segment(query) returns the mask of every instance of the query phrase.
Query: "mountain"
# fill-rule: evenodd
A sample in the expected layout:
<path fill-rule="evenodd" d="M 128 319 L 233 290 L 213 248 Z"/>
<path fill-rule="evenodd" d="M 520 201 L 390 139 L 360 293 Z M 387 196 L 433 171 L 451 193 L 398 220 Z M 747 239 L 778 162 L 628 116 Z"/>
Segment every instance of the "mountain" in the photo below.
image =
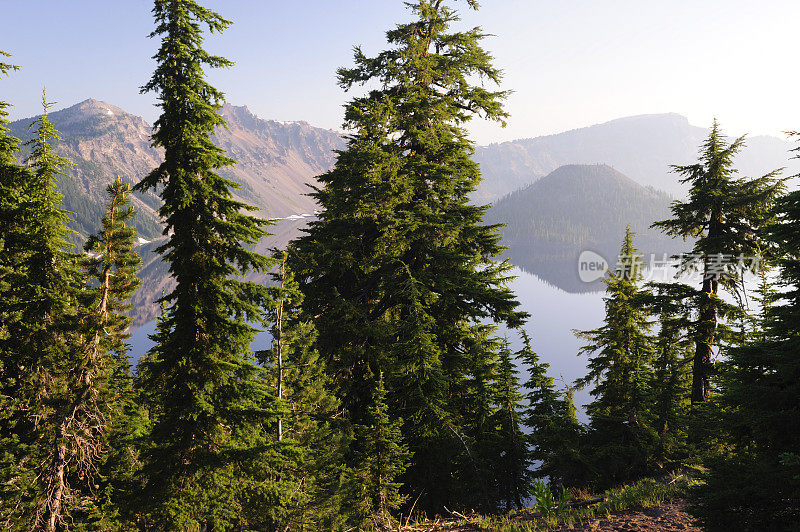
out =
<path fill-rule="evenodd" d="M 647 256 L 653 254 L 659 259 L 687 249 L 689 245 L 665 236 L 659 230 L 649 229 L 652 222 L 670 217 L 671 196 L 651 187 L 644 187 L 608 165 L 567 165 L 560 167 L 536 182 L 499 200 L 490 208 L 485 217 L 487 223 L 505 223 L 501 230 L 504 245 L 508 246 L 507 255 L 513 263 L 563 289 L 574 293 L 599 289 L 598 283 L 582 283 L 578 276 L 578 258 L 584 250 L 596 252 L 614 265 L 627 224 L 636 232 L 636 246 Z"/>
<path fill-rule="evenodd" d="M 225 104 L 221 113 L 227 124 L 227 129 L 218 129 L 214 141 L 239 162 L 234 167 L 223 169 L 220 174 L 241 185 L 234 193 L 237 198 L 258 207 L 262 216 L 279 218 L 297 213 L 314 211 L 314 201 L 305 195 L 309 190 L 305 183 L 313 182 L 313 178 L 331 167 L 336 157 L 335 150 L 345 146 L 338 132 L 313 127 L 304 122 L 277 122 L 258 118 L 246 108 Z M 136 183 L 162 161 L 162 151 L 149 145 L 152 126 L 143 119 L 105 102 L 89 99 L 68 108 L 50 113 L 49 118 L 60 132 L 63 140 L 54 144 L 57 152 L 73 161 L 75 169 L 59 182 L 66 209 L 75 213 L 75 230 L 84 235 L 93 232 L 102 214 L 106 187 L 117 175 L 130 184 Z M 133 203 L 138 212 L 135 224 L 141 236 L 150 239 L 158 237 L 161 231 L 156 212 L 160 200 L 153 194 L 136 194 Z M 14 121 L 10 126 L 12 134 L 25 141 L 33 136 L 28 127 L 35 118 Z"/>
<path fill-rule="evenodd" d="M 598 288 L 578 282 L 574 268 L 579 250 L 586 246 L 614 258 L 627 221 L 640 233 L 638 240 L 642 249 L 672 251 L 661 236 L 647 231 L 648 223 L 666 216 L 669 197 L 654 188 L 681 195 L 675 176 L 668 172 L 670 163 L 692 163 L 707 132 L 675 114 L 631 117 L 563 133 L 476 148 L 475 159 L 481 166 L 485 178 L 474 195 L 480 203 L 498 202 L 487 214 L 487 222 L 509 222 L 503 234 L 514 262 L 565 289 L 578 292 Z M 263 217 L 283 218 L 273 229 L 274 235 L 258 245 L 261 250 L 285 245 L 304 225 L 315 208 L 307 186 L 334 164 L 337 149 L 345 147 L 340 133 L 311 126 L 304 122 L 279 122 L 257 118 L 246 108 L 226 104 L 221 110 L 228 128 L 216 131 L 215 142 L 239 162 L 234 167 L 221 170 L 222 175 L 241 185 L 234 196 L 259 208 Z M 90 99 L 48 115 L 64 139 L 54 145 L 58 152 L 72 160 L 76 168 L 58 182 L 67 209 L 75 213 L 75 229 L 84 236 L 95 231 L 103 212 L 106 186 L 116 176 L 133 185 L 162 161 L 162 152 L 149 144 L 152 126 L 143 119 L 105 102 Z M 165 267 L 153 251 L 163 240 L 157 214 L 159 198 L 150 193 L 135 195 L 133 201 L 138 213 L 134 224 L 144 240 L 138 249 L 146 262 L 140 275 L 144 284 L 135 297 L 134 319 L 137 326 L 153 318 L 157 311 L 154 301 L 169 284 Z M 744 174 L 757 174 L 787 164 L 789 144 L 774 137 L 753 137 L 737 161 Z M 31 138 L 31 118 L 12 122 L 11 131 L 24 141 Z M 612 166 L 587 166 L 574 163 L 604 163 Z"/>
<path fill-rule="evenodd" d="M 63 140 L 54 144 L 55 150 L 72 161 L 75 168 L 59 179 L 58 188 L 64 196 L 64 207 L 74 213 L 74 228 L 84 236 L 94 232 L 104 211 L 105 187 L 117 176 L 127 183 L 135 183 L 161 162 L 161 153 L 150 146 L 151 127 L 141 118 L 130 114 L 115 106 L 90 99 L 65 109 L 49 113 L 49 118 L 60 132 Z M 151 238 L 161 233 L 156 212 L 160 200 L 152 193 L 143 195 L 138 194 L 131 200 L 138 213 L 135 222 L 137 230 L 142 237 Z M 30 140 L 35 132 L 28 128 L 35 118 L 29 118 L 10 123 L 11 133 L 24 141 Z M 23 146 L 21 157 L 27 156 L 28 150 Z"/>
<path fill-rule="evenodd" d="M 708 129 L 690 125 L 687 118 L 677 114 L 655 114 L 629 117 L 557 134 L 490 145 L 476 148 L 475 159 L 481 166 L 483 180 L 473 197 L 478 203 L 490 203 L 509 193 L 532 183 L 561 166 L 569 164 L 608 164 L 640 184 L 668 192 L 676 197 L 684 196 L 685 190 L 670 169 L 671 164 L 692 164 L 696 161 L 700 145 L 708 135 Z M 742 176 L 760 176 L 777 168 L 790 167 L 793 173 L 800 171 L 798 161 L 789 161 L 789 151 L 794 145 L 777 137 L 755 136 L 747 139 L 747 145 L 734 161 Z"/>
<path fill-rule="evenodd" d="M 310 191 L 308 184 L 317 182 L 314 178 L 330 169 L 337 158 L 336 150 L 344 148 L 345 144 L 340 133 L 311 126 L 305 122 L 280 122 L 258 118 L 245 107 L 239 107 L 226 104 L 221 113 L 227 124 L 227 129 L 218 129 L 214 139 L 216 144 L 227 151 L 237 162 L 235 166 L 221 170 L 222 175 L 242 185 L 238 193 L 244 200 L 262 209 L 261 215 L 275 218 L 313 212 L 316 205 L 313 199 L 305 195 Z"/>
<path fill-rule="evenodd" d="M 238 162 L 235 166 L 221 170 L 221 175 L 241 185 L 234 193 L 235 197 L 259 208 L 261 216 L 282 219 L 270 230 L 275 234 L 257 245 L 260 251 L 267 252 L 273 246 L 282 247 L 298 234 L 315 208 L 314 200 L 306 195 L 316 176 L 328 170 L 335 163 L 336 151 L 345 145 L 339 133 L 314 127 L 304 122 L 279 122 L 257 118 L 247 108 L 225 104 L 221 113 L 228 127 L 217 130 L 213 140 Z M 58 187 L 64 196 L 64 207 L 74 213 L 74 229 L 83 237 L 95 231 L 104 212 L 105 188 L 116 176 L 133 185 L 162 162 L 162 151 L 149 145 L 152 126 L 143 119 L 105 102 L 89 99 L 65 109 L 50 113 L 49 118 L 60 132 L 62 140 L 54 143 L 55 151 L 73 161 L 75 167 L 59 180 Z M 160 200 L 154 193 L 134 194 L 133 204 L 137 211 L 134 224 L 141 238 L 138 249 L 144 263 L 139 275 L 143 284 L 134 296 L 133 325 L 138 326 L 152 319 L 158 312 L 156 300 L 164 289 L 170 290 L 172 285 L 165 265 L 154 251 L 164 241 L 157 213 Z M 10 123 L 11 132 L 25 142 L 33 137 L 29 127 L 35 117 Z M 28 152 L 24 146 L 19 158 L 24 159 Z"/>

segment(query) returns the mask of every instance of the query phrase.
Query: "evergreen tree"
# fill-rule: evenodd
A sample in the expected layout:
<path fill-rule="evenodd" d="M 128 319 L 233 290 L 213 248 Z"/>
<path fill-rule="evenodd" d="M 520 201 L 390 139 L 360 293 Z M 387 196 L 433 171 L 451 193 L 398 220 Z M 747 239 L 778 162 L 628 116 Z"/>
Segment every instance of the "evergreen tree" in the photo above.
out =
<path fill-rule="evenodd" d="M 20 484 L 18 468 L 24 452 L 20 438 L 15 429 L 18 421 L 16 412 L 22 406 L 21 399 L 17 394 L 19 370 L 15 358 L 17 353 L 9 350 L 12 345 L 10 334 L 18 329 L 17 323 L 21 318 L 21 309 L 16 295 L 17 289 L 25 275 L 20 269 L 26 256 L 21 242 L 30 230 L 29 221 L 21 216 L 24 207 L 23 186 L 31 178 L 30 171 L 17 163 L 16 156 L 19 146 L 19 140 L 8 133 L 8 103 L 0 100 L 0 520 L 7 528 L 11 528 L 11 519 Z M 18 70 L 17 66 L 0 61 L 0 78 Z M 0 51 L 0 58 L 11 57 L 7 53 Z"/>
<path fill-rule="evenodd" d="M 377 81 L 378 88 L 352 100 L 346 107 L 345 128 L 353 132 L 333 169 L 320 177 L 321 188 L 313 194 L 323 211 L 304 236 L 293 244 L 291 261 L 305 296 L 305 312 L 314 319 L 319 332 L 318 348 L 334 379 L 334 386 L 351 421 L 362 426 L 375 387 L 370 376 L 385 374 L 389 411 L 404 419 L 402 433 L 414 457 L 404 477 L 405 492 L 420 498 L 417 508 L 440 511 L 443 504 L 452 504 L 460 484 L 475 474 L 463 421 L 474 418 L 459 400 L 466 391 L 462 387 L 473 363 L 468 351 L 479 321 L 488 318 L 517 327 L 524 317 L 506 284 L 510 266 L 492 260 L 502 250 L 494 227 L 480 224 L 485 208 L 469 204 L 469 195 L 480 178 L 477 165 L 469 159 L 473 151 L 462 125 L 476 114 L 501 122 L 506 117 L 500 102 L 506 93 L 490 91 L 469 81 L 477 76 L 497 83 L 501 73 L 490 65 L 490 57 L 478 44 L 484 35 L 478 28 L 462 32 L 448 31 L 457 16 L 444 0 L 421 0 L 408 4 L 417 19 L 386 33 L 392 48 L 370 59 L 356 48 L 354 68 L 339 70 L 339 82 L 344 89 Z"/>
<path fill-rule="evenodd" d="M 31 150 L 27 160 L 28 168 L 21 168 L 8 161 L 3 164 L 3 189 L 12 195 L 3 204 L 10 209 L 3 216 L 5 243 L 4 263 L 13 273 L 7 277 L 9 291 L 3 299 L 4 314 L 10 316 L 8 336 L 1 341 L 0 352 L 3 357 L 3 395 L 12 399 L 3 415 L 3 432 L 15 449 L 17 467 L 4 487 L 4 498 L 9 506 L 5 517 L 16 527 L 54 530 L 62 512 L 58 491 L 60 470 L 52 452 L 52 443 L 69 402 L 68 374 L 72 360 L 71 348 L 75 335 L 70 325 L 76 310 L 75 298 L 81 282 L 77 259 L 66 239 L 68 216 L 60 207 L 61 197 L 56 188 L 57 179 L 71 164 L 55 153 L 50 145 L 53 139 L 59 140 L 58 133 L 48 119 L 49 104 L 43 96 L 44 114 L 30 126 L 36 128 L 36 136 L 28 144 Z"/>
<path fill-rule="evenodd" d="M 18 149 L 19 140 L 9 134 L 9 129 L 5 126 L 9 123 L 8 118 L 8 109 L 11 105 L 4 101 L 0 101 L 0 164 L 6 165 L 16 163 L 15 155 Z M 11 72 L 20 70 L 18 66 L 0 61 L 0 78 L 7 76 Z M 9 54 L 0 50 L 0 58 L 12 57 Z"/>
<path fill-rule="evenodd" d="M 463 508 L 480 508 L 486 512 L 495 512 L 500 502 L 496 476 L 497 455 L 500 435 L 494 417 L 497 407 L 496 389 L 499 366 L 499 355 L 504 345 L 495 335 L 495 326 L 480 324 L 473 326 L 471 337 L 465 344 L 464 378 L 451 386 L 452 393 L 459 398 L 459 408 L 447 426 L 454 436 L 453 443 L 458 444 L 453 450 L 452 464 L 462 473 L 459 483 L 453 486 L 452 498 Z"/>
<path fill-rule="evenodd" d="M 527 405 L 523 413 L 523 423 L 530 429 L 526 439 L 530 450 L 530 458 L 537 466 L 534 472 L 534 477 L 539 479 L 548 478 L 552 485 L 577 486 L 585 482 L 587 465 L 584 460 L 580 448 L 584 430 L 576 416 L 576 410 L 572 398 L 572 389 L 568 388 L 565 393 L 559 393 L 554 384 L 553 378 L 547 375 L 549 364 L 541 362 L 538 355 L 532 348 L 529 336 L 523 330 L 522 335 L 523 344 L 517 355 L 528 372 L 528 378 L 524 385 L 526 392 Z"/>
<path fill-rule="evenodd" d="M 668 235 L 697 239 L 691 254 L 684 256 L 683 265 L 691 268 L 696 260 L 702 260 L 703 278 L 698 313 L 698 320 L 694 333 L 695 349 L 691 400 L 693 404 L 701 403 L 709 399 L 713 348 L 717 343 L 717 330 L 721 300 L 718 296 L 719 286 L 732 288 L 737 278 L 736 272 L 720 269 L 720 261 L 730 261 L 735 258 L 757 256 L 765 248 L 761 229 L 769 219 L 771 206 L 782 189 L 782 182 L 776 179 L 778 170 L 756 179 L 736 178 L 732 160 L 744 145 L 744 136 L 728 144 L 715 119 L 708 138 L 703 145 L 698 163 L 686 166 L 672 166 L 682 177 L 681 182 L 690 186 L 688 201 L 674 201 L 672 208 L 673 219 L 656 222 L 653 227 L 661 228 Z"/>
<path fill-rule="evenodd" d="M 125 340 L 129 335 L 130 318 L 126 314 L 131 307 L 130 298 L 140 282 L 136 274 L 141 260 L 134 250 L 135 232 L 129 225 L 135 213 L 129 204 L 130 187 L 117 179 L 108 188 L 109 202 L 100 232 L 90 237 L 84 247 L 86 254 L 82 260 L 87 285 L 78 295 L 77 314 L 74 319 L 76 335 L 70 350 L 70 366 L 67 375 L 67 399 L 51 445 L 51 465 L 48 469 L 48 493 L 53 493 L 46 516 L 47 528 L 53 530 L 63 523 L 71 523 L 104 530 L 114 527 L 117 512 L 110 499 L 113 491 L 108 479 L 111 460 L 119 456 L 121 449 L 111 447 L 124 441 L 126 434 L 119 429 L 126 424 L 124 408 L 129 407 L 132 392 Z"/>
<path fill-rule="evenodd" d="M 762 341 L 766 339 L 766 332 L 769 327 L 769 318 L 773 304 L 777 298 L 777 291 L 771 278 L 775 267 L 766 261 L 761 263 L 761 266 L 758 272 L 758 285 L 752 295 L 752 299 L 756 306 L 756 312 L 746 315 L 746 323 L 743 328 L 744 336 L 743 343 L 756 342 Z"/>
<path fill-rule="evenodd" d="M 353 477 L 352 511 L 355 515 L 360 527 L 371 521 L 376 526 L 389 525 L 393 522 L 390 511 L 399 508 L 407 497 L 400 493 L 401 484 L 396 480 L 405 469 L 409 454 L 407 447 L 403 444 L 400 428 L 402 420 L 392 420 L 389 415 L 383 375 L 378 376 L 373 395 L 372 403 L 368 409 L 364 425 L 355 425 L 355 440 L 358 444 L 356 452 L 356 465 Z"/>
<path fill-rule="evenodd" d="M 579 332 L 578 336 L 589 342 L 580 352 L 591 357 L 588 365 L 589 373 L 577 383 L 579 387 L 595 384 L 590 393 L 594 399 L 586 408 L 590 419 L 588 441 L 591 451 L 590 460 L 597 475 L 596 482 L 602 485 L 611 485 L 643 475 L 651 468 L 654 439 L 648 393 L 652 379 L 653 346 L 648 333 L 650 328 L 644 306 L 646 293 L 639 285 L 641 278 L 641 259 L 633 243 L 633 234 L 628 227 L 621 250 L 619 266 L 606 281 L 605 324 L 598 329 Z"/>
<path fill-rule="evenodd" d="M 341 484 L 346 474 L 343 467 L 344 455 L 351 436 L 349 427 L 339 418 L 339 402 L 329 390 L 330 379 L 315 347 L 316 331 L 312 322 L 301 315 L 303 296 L 286 261 L 287 254 L 282 252 L 275 255 L 280 261 L 277 271 L 272 273 L 273 285 L 269 288 L 271 299 L 263 318 L 271 333 L 272 343 L 271 349 L 257 353 L 260 363 L 270 370 L 270 381 L 281 408 L 275 427 L 274 439 L 282 443 L 282 453 L 289 457 L 280 474 L 280 486 L 276 486 L 277 504 L 273 504 L 276 524 L 281 530 L 287 527 L 330 529 L 341 523 L 346 514 L 346 509 L 342 508 Z"/>
<path fill-rule="evenodd" d="M 705 484 L 699 487 L 694 511 L 708 530 L 796 530 L 800 519 L 800 461 L 797 456 L 800 445 L 800 414 L 797 407 L 800 390 L 800 252 L 800 192 L 795 191 L 780 199 L 777 206 L 778 222 L 771 226 L 770 239 L 782 252 L 777 293 L 767 298 L 764 331 L 745 346 L 730 349 L 723 369 L 719 406 L 722 424 L 729 442 L 727 450 L 718 457 L 708 461 L 709 470 Z"/>
<path fill-rule="evenodd" d="M 512 354 L 507 340 L 505 340 L 499 352 L 496 379 L 493 392 L 496 409 L 492 415 L 491 424 L 496 432 L 492 459 L 493 471 L 497 488 L 497 497 L 503 510 L 521 509 L 529 495 L 532 476 L 530 469 L 532 464 L 531 455 L 526 436 L 521 429 L 521 415 L 523 396 L 521 392 L 515 364 L 515 358 Z"/>
<path fill-rule="evenodd" d="M 158 343 L 145 361 L 147 380 L 141 384 L 151 390 L 152 431 L 145 457 L 146 492 L 149 498 L 146 526 L 168 529 L 202 527 L 221 529 L 232 526 L 250 512 L 249 501 L 264 499 L 275 456 L 267 435 L 277 413 L 260 369 L 248 354 L 256 330 L 248 322 L 257 319 L 268 296 L 266 288 L 237 277 L 249 271 L 265 272 L 273 261 L 248 248 L 266 234 L 267 222 L 246 213 L 254 208 L 232 199 L 234 183 L 221 177 L 216 171 L 235 162 L 211 141 L 215 128 L 225 126 L 219 112 L 224 95 L 205 81 L 203 67 L 228 67 L 229 60 L 208 54 L 203 48 L 203 26 L 211 32 L 222 32 L 231 23 L 193 0 L 156 0 L 153 11 L 157 29 L 150 36 L 160 38 L 156 70 L 142 92 L 157 92 L 162 113 L 154 124 L 153 145 L 164 149 L 165 160 L 135 187 L 140 191 L 156 189 L 164 203 L 159 212 L 165 226 L 166 243 L 159 247 L 177 287 L 164 298 L 169 305 Z"/>
<path fill-rule="evenodd" d="M 691 392 L 691 334 L 693 323 L 691 316 L 693 299 L 697 292 L 691 287 L 677 283 L 657 283 L 651 286 L 654 292 L 650 306 L 650 312 L 658 326 L 658 332 L 654 338 L 653 378 L 651 395 L 654 428 L 658 435 L 659 443 L 658 455 L 659 460 L 672 462 L 676 460 L 687 458 L 690 451 L 687 447 L 690 396 Z"/>

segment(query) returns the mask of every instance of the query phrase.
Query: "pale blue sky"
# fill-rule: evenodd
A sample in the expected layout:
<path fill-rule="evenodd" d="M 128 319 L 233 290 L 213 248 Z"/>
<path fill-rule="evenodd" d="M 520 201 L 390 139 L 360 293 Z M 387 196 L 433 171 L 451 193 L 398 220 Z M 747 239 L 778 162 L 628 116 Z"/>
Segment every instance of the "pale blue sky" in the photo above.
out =
<path fill-rule="evenodd" d="M 478 14 L 464 12 L 464 24 L 481 26 L 495 36 L 484 43 L 506 74 L 504 88 L 515 90 L 507 105 L 512 116 L 507 129 L 480 123 L 471 127 L 473 136 L 480 144 L 552 133 L 634 114 L 670 112 L 685 114 L 696 125 L 708 125 L 715 115 L 729 133 L 774 134 L 800 128 L 799 77 L 796 58 L 800 3 L 796 0 L 484 0 Z M 369 54 L 381 50 L 385 31 L 408 16 L 401 0 L 204 0 L 235 23 L 222 37 L 209 39 L 207 49 L 237 61 L 233 70 L 212 73 L 210 79 L 233 104 L 246 105 L 260 117 L 282 120 L 305 120 L 317 126 L 339 129 L 345 95 L 335 84 L 335 68 L 350 64 L 352 45 L 361 44 Z M 0 81 L 0 98 L 14 104 L 13 119 L 38 114 L 41 89 L 46 85 L 49 97 L 63 108 L 89 97 L 104 100 L 152 121 L 156 114 L 153 95 L 139 95 L 137 88 L 148 80 L 157 43 L 145 37 L 152 28 L 149 0 L 0 0 L 0 15 L 3 19 L 0 49 L 12 52 L 22 71 Z"/>

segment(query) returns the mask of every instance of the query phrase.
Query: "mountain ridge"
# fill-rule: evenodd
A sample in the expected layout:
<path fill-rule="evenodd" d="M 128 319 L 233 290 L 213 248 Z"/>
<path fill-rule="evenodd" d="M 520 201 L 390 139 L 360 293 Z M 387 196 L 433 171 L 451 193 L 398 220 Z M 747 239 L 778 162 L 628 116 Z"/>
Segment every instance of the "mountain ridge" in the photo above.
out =
<path fill-rule="evenodd" d="M 233 197 L 258 207 L 261 217 L 279 218 L 298 213 L 314 211 L 314 200 L 305 195 L 312 190 L 307 185 L 314 182 L 314 177 L 328 170 L 336 159 L 335 150 L 345 146 L 340 133 L 312 126 L 305 122 L 286 123 L 258 118 L 245 107 L 225 104 L 220 112 L 227 123 L 227 128 L 218 128 L 214 136 L 215 143 L 230 153 L 237 162 L 235 166 L 220 169 L 220 174 L 238 184 Z M 161 163 L 164 151 L 151 145 L 152 126 L 143 119 L 107 102 L 89 98 L 71 106 L 49 113 L 49 118 L 60 132 L 63 140 L 54 142 L 56 152 L 72 160 L 75 166 L 68 179 L 61 179 L 58 186 L 64 197 L 64 208 L 76 214 L 75 229 L 84 236 L 93 231 L 103 212 L 106 186 L 117 176 L 133 185 Z M 161 202 L 154 193 L 137 194 L 132 199 L 137 210 L 136 229 L 146 238 L 155 238 L 162 232 L 156 211 Z M 34 136 L 27 126 L 39 116 L 13 121 L 9 126 L 12 133 L 24 142 Z M 28 151 L 24 146 L 19 158 L 24 159 Z"/>
<path fill-rule="evenodd" d="M 708 135 L 708 129 L 691 124 L 687 118 L 677 113 L 635 115 L 558 133 L 477 147 L 474 159 L 480 164 L 484 178 L 472 197 L 477 203 L 492 203 L 507 194 L 530 184 L 561 166 L 569 164 L 609 164 L 640 184 L 665 191 L 677 197 L 684 196 L 686 189 L 671 170 L 671 164 L 693 164 L 697 159 L 700 146 Z M 800 172 L 800 163 L 789 160 L 789 151 L 793 146 L 790 142 L 776 137 L 758 135 L 747 138 L 745 147 L 735 160 L 736 167 L 740 169 L 742 175 L 760 176 L 778 168 L 789 167 L 786 175 Z"/>
<path fill-rule="evenodd" d="M 481 166 L 485 178 L 472 198 L 479 203 L 503 203 L 508 196 L 526 189 L 557 169 L 583 160 L 605 164 L 625 177 L 623 190 L 651 186 L 657 196 L 659 190 L 674 188 L 677 178 L 666 171 L 642 179 L 628 173 L 624 167 L 651 169 L 674 163 L 693 163 L 706 131 L 676 113 L 631 116 L 551 135 L 476 147 L 475 159 Z M 303 121 L 284 122 L 259 118 L 245 106 L 224 105 L 221 112 L 229 127 L 217 130 L 213 140 L 238 161 L 235 166 L 219 170 L 222 175 L 240 185 L 234 197 L 258 207 L 260 216 L 280 219 L 275 236 L 259 244 L 259 250 L 284 244 L 297 235 L 307 219 L 291 219 L 296 215 L 315 212 L 316 204 L 308 195 L 318 176 L 334 165 L 337 150 L 345 146 L 342 132 L 315 127 Z M 151 126 L 147 121 L 107 102 L 91 98 L 49 114 L 64 140 L 54 146 L 57 152 L 75 161 L 75 172 L 59 181 L 66 209 L 75 212 L 76 227 L 84 236 L 95 231 L 104 210 L 106 185 L 117 175 L 132 185 L 161 163 L 162 151 L 150 145 Z M 135 323 L 140 324 L 154 316 L 158 307 L 152 303 L 169 283 L 156 255 L 150 252 L 162 239 L 162 229 L 156 212 L 161 201 L 154 193 L 136 194 L 132 200 L 138 213 L 134 224 L 142 237 L 153 242 L 139 246 L 146 261 L 142 271 L 143 287 L 136 299 Z M 570 291 L 583 291 L 587 288 L 563 277 L 564 268 L 572 268 L 574 248 L 554 247 L 551 241 L 540 239 L 535 249 L 509 232 L 517 221 L 496 215 L 500 210 L 493 208 L 487 213 L 487 222 L 510 222 L 503 235 L 517 264 Z M 787 163 L 789 144 L 772 137 L 754 137 L 749 140 L 757 154 L 751 158 L 767 172 L 766 160 Z M 550 205 L 576 195 L 563 187 L 571 181 L 553 181 L 550 188 L 540 185 L 539 191 Z M 565 224 L 564 212 L 552 213 L 551 221 L 573 239 L 592 232 L 580 224 Z M 23 140 L 33 137 L 27 126 L 37 117 L 12 121 L 11 132 Z M 596 247 L 615 255 L 620 235 L 615 234 Z M 604 219 L 603 224 L 615 223 L 614 234 L 626 215 L 622 205 L 615 221 Z M 634 158 L 627 153 L 633 140 L 639 143 Z M 638 194 L 634 200 L 647 205 L 647 195 Z M 669 201 L 658 199 L 660 211 Z M 544 259 L 554 261 L 552 267 L 543 264 Z M 641 142 L 655 135 L 655 142 Z M 579 211 L 591 212 L 590 204 Z"/>

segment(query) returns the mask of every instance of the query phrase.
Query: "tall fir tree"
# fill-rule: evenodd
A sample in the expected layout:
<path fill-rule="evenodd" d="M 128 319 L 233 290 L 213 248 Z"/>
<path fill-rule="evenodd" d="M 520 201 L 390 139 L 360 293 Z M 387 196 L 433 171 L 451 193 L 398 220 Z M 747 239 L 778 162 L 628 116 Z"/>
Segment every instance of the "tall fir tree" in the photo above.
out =
<path fill-rule="evenodd" d="M 28 220 L 21 217 L 24 207 L 23 184 L 31 178 L 30 171 L 18 164 L 16 157 L 19 147 L 19 140 L 11 135 L 7 127 L 9 103 L 0 100 L 0 521 L 9 529 L 13 516 L 14 501 L 19 489 L 18 470 L 23 451 L 22 443 L 15 430 L 17 422 L 15 413 L 20 406 L 20 397 L 14 393 L 18 388 L 18 373 L 15 352 L 10 351 L 10 335 L 18 329 L 17 323 L 21 317 L 21 310 L 15 293 L 24 274 L 20 269 L 25 256 L 22 240 L 29 230 Z M 0 61 L 0 79 L 18 70 L 18 66 Z M 8 53 L 0 51 L 0 58 L 11 57 Z"/>
<path fill-rule="evenodd" d="M 633 243 L 634 234 L 628 226 L 621 249 L 618 268 L 606 280 L 605 321 L 603 326 L 594 330 L 578 332 L 578 336 L 588 342 L 580 352 L 590 357 L 587 375 L 577 382 L 580 387 L 593 386 L 590 392 L 594 400 L 586 408 L 590 420 L 588 438 L 590 461 L 596 475 L 595 482 L 600 485 L 611 485 L 638 477 L 648 472 L 652 466 L 654 444 L 649 393 L 652 380 L 653 346 L 649 333 L 650 325 L 645 307 L 646 291 L 640 287 L 642 259 Z"/>
<path fill-rule="evenodd" d="M 314 319 L 319 332 L 317 344 L 350 420 L 363 425 L 374 387 L 371 376 L 385 374 L 389 412 L 404 419 L 403 435 L 413 455 L 403 489 L 425 510 L 441 511 L 442 504 L 452 504 L 459 487 L 474 472 L 463 424 L 473 416 L 457 398 L 468 392 L 461 388 L 472 367 L 468 349 L 481 319 L 519 326 L 524 317 L 506 284 L 510 266 L 493 260 L 502 251 L 495 228 L 480 223 L 485 207 L 472 206 L 468 197 L 480 178 L 463 125 L 475 114 L 501 122 L 505 117 L 501 102 L 506 93 L 491 91 L 470 81 L 478 76 L 497 83 L 501 75 L 479 43 L 484 36 L 482 30 L 450 31 L 458 17 L 445 0 L 419 0 L 408 4 L 416 19 L 386 33 L 391 48 L 371 58 L 356 47 L 354 68 L 339 70 L 339 83 L 345 90 L 360 84 L 378 84 L 370 93 L 353 99 L 346 107 L 345 126 L 352 133 L 334 168 L 320 177 L 321 187 L 313 195 L 322 208 L 319 219 L 311 223 L 306 235 L 293 243 L 290 259 L 305 296 L 305 312 Z"/>
<path fill-rule="evenodd" d="M 6 127 L 8 123 L 8 109 L 10 106 L 9 102 L 0 101 L 0 164 L 12 164 L 16 163 L 15 155 L 18 149 L 19 140 L 9 134 L 9 129 Z M 0 79 L 10 75 L 10 73 L 19 70 L 18 66 L 0 60 Z M 0 58 L 9 58 L 12 56 L 5 51 L 0 50 Z"/>
<path fill-rule="evenodd" d="M 800 192 L 795 191 L 777 200 L 777 221 L 769 227 L 770 242 L 782 251 L 778 261 L 779 273 L 776 293 L 767 297 L 763 318 L 764 330 L 745 345 L 728 350 L 728 357 L 723 367 L 719 403 L 720 426 L 727 436 L 727 446 L 723 453 L 707 462 L 708 470 L 704 484 L 697 488 L 693 511 L 707 530 L 796 530 L 800 519 L 800 414 L 797 404 L 800 392 L 800 258 Z"/>
<path fill-rule="evenodd" d="M 166 529 L 203 527 L 219 529 L 233 526 L 252 510 L 247 501 L 262 499 L 271 448 L 268 433 L 277 411 L 262 375 L 263 370 L 253 363 L 249 351 L 256 330 L 248 323 L 258 319 L 268 296 L 266 288 L 238 277 L 249 271 L 265 272 L 273 262 L 249 248 L 265 235 L 267 222 L 246 213 L 253 208 L 232 198 L 234 183 L 221 177 L 216 171 L 234 163 L 211 139 L 216 127 L 225 127 L 219 112 L 224 95 L 204 79 L 204 68 L 229 67 L 231 62 L 203 50 L 203 27 L 212 33 L 224 31 L 231 23 L 193 0 L 156 0 L 153 10 L 156 26 L 151 36 L 160 38 L 156 71 L 141 92 L 157 92 L 162 114 L 154 124 L 153 145 L 164 149 L 164 161 L 135 187 L 140 191 L 155 189 L 164 201 L 160 211 L 167 240 L 159 249 L 177 286 L 164 299 L 169 305 L 158 343 L 145 361 L 150 397 L 154 399 L 151 439 L 145 458 L 147 525 Z"/>
<path fill-rule="evenodd" d="M 719 286 L 733 288 L 738 277 L 736 272 L 727 271 L 725 262 L 740 257 L 750 258 L 758 255 L 766 248 L 761 229 L 770 218 L 770 211 L 775 199 L 783 189 L 782 181 L 776 178 L 779 170 L 754 179 L 737 178 L 732 159 L 744 146 L 744 136 L 728 143 L 715 120 L 708 138 L 702 146 L 698 163 L 686 166 L 673 166 L 674 171 L 682 176 L 681 182 L 690 186 L 689 197 L 686 201 L 675 201 L 672 206 L 673 218 L 654 223 L 653 227 L 659 228 L 669 235 L 696 239 L 692 253 L 684 256 L 683 266 L 694 267 L 697 259 L 701 260 L 703 276 L 697 322 L 694 335 L 695 347 L 691 401 L 694 405 L 707 401 L 710 396 L 713 347 L 718 344 L 716 338 L 720 307 Z"/>

